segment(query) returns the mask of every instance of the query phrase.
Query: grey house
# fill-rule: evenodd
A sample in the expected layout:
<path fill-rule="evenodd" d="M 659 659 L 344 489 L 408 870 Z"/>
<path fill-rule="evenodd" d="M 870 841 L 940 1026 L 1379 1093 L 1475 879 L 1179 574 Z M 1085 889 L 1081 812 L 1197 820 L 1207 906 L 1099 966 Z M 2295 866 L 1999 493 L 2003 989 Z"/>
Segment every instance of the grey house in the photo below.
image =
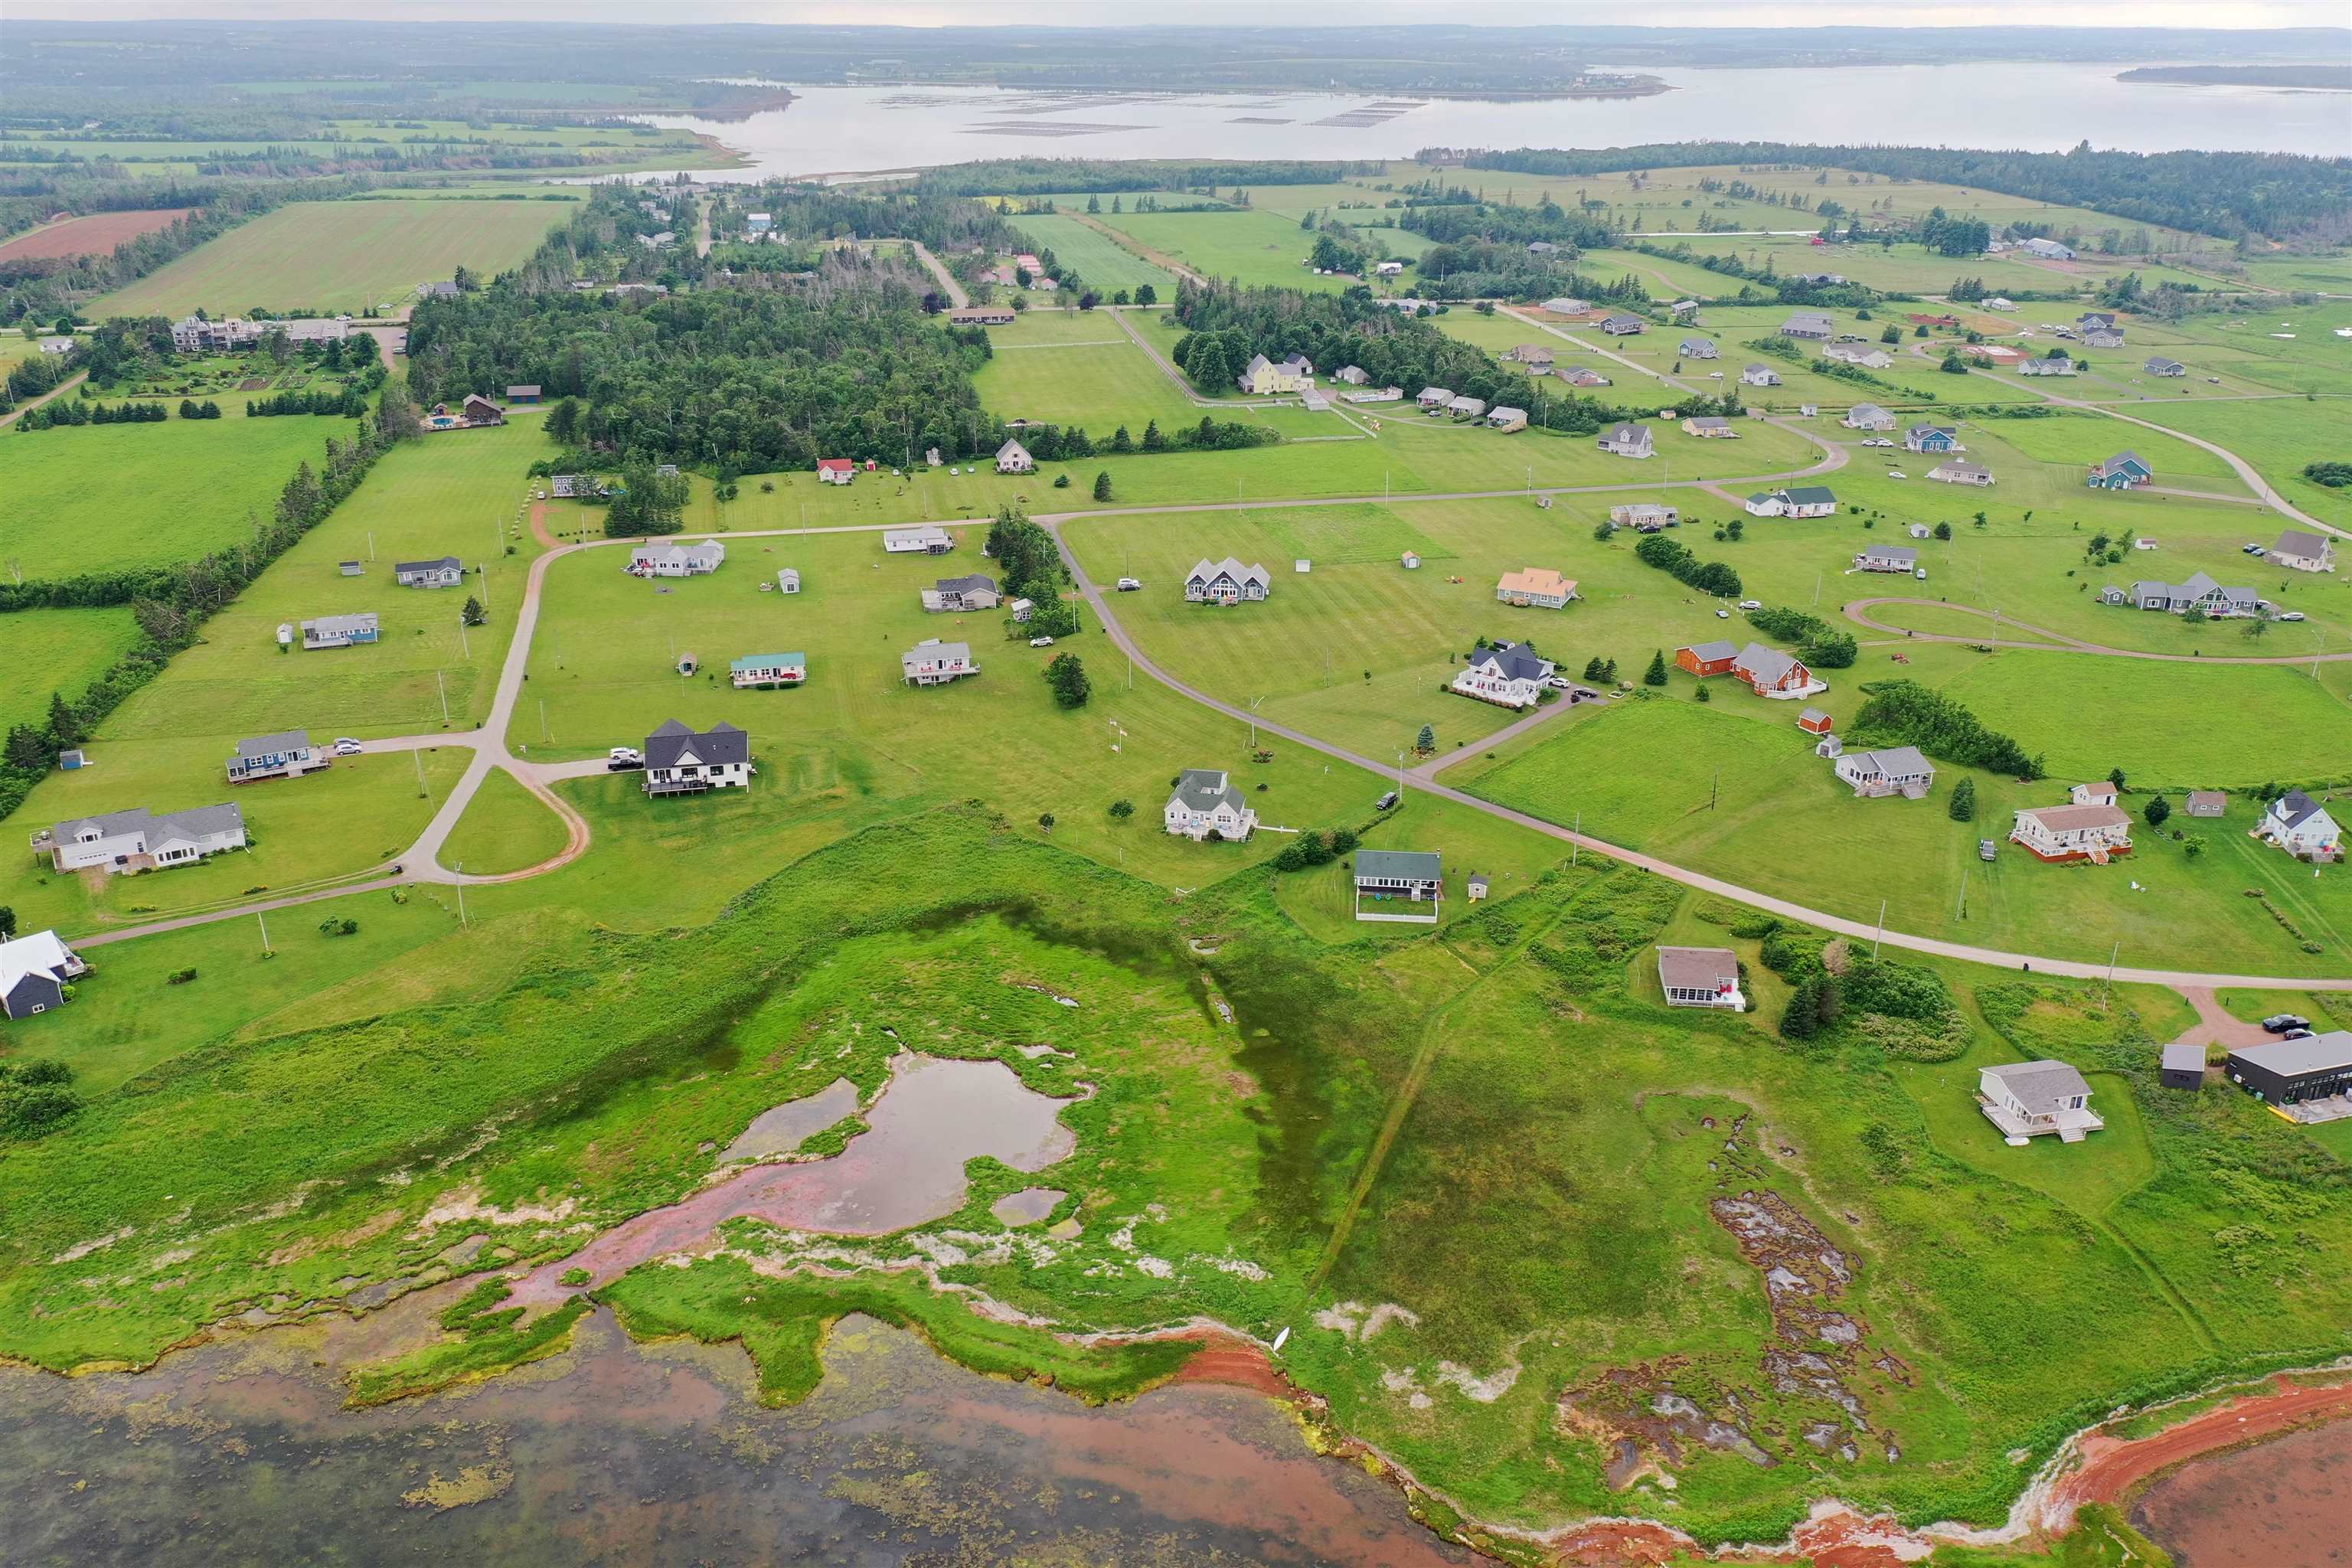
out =
<path fill-rule="evenodd" d="M 1685 338 L 1680 342 L 1678 352 L 1682 358 L 1702 360 L 1716 360 L 1719 358 L 1719 351 L 1715 342 L 1706 338 Z"/>
<path fill-rule="evenodd" d="M 748 732 L 722 721 L 709 731 L 698 732 L 677 720 L 666 721 L 644 742 L 644 786 L 648 796 L 697 794 L 725 787 L 748 787 L 751 769 Z"/>
<path fill-rule="evenodd" d="M 144 806 L 60 822 L 32 836 L 31 847 L 36 854 L 47 855 L 58 873 L 100 867 L 110 874 L 126 874 L 191 864 L 210 855 L 246 847 L 246 835 L 240 808 L 233 804 L 222 804 L 158 815 Z"/>
<path fill-rule="evenodd" d="M 302 643 L 305 649 L 320 649 L 374 643 L 379 640 L 378 616 L 373 611 L 353 614 L 324 616 L 300 622 Z"/>
<path fill-rule="evenodd" d="M 445 556 L 440 558 L 398 563 L 394 566 L 395 582 L 402 586 L 437 588 L 462 584 L 465 574 L 462 564 L 456 556 Z"/>
<path fill-rule="evenodd" d="M 2197 1090 L 2203 1086 L 2206 1065 L 2204 1047 L 2194 1044 L 2174 1043 L 2163 1046 L 2160 1059 L 2159 1082 L 2162 1087 Z"/>
<path fill-rule="evenodd" d="M 1824 312 L 1801 311 L 1791 315 L 1778 330 L 1782 336 L 1812 341 L 1826 341 L 1835 334 L 1834 320 Z"/>
<path fill-rule="evenodd" d="M 2178 584 L 2150 579 L 2134 582 L 2122 600 L 2110 597 L 2111 591 L 2103 591 L 2101 598 L 2109 603 L 2123 602 L 2147 611 L 2166 611 L 2184 614 L 2194 607 L 2213 617 L 2249 616 L 2258 612 L 2260 597 L 2249 587 L 2221 585 L 2201 570 Z"/>
<path fill-rule="evenodd" d="M 920 597 L 923 609 L 929 613 L 962 613 L 992 609 L 1000 603 L 1000 595 L 996 580 L 984 574 L 973 574 L 958 577 L 938 580 L 934 589 L 922 591 Z"/>
<path fill-rule="evenodd" d="M 89 972 L 89 966 L 58 939 L 53 931 L 44 931 L 9 941 L 0 941 L 0 1016 L 16 1020 L 42 1013 L 63 1004 L 65 984 Z"/>
<path fill-rule="evenodd" d="M 1442 856 L 1433 852 L 1358 850 L 1353 868 L 1355 918 L 1361 921 L 1436 924 L 1442 899 Z"/>
<path fill-rule="evenodd" d="M 228 782 L 240 783 L 275 777 L 299 777 L 304 773 L 329 766 L 331 761 L 310 743 L 306 731 L 297 731 L 239 740 L 226 765 Z"/>

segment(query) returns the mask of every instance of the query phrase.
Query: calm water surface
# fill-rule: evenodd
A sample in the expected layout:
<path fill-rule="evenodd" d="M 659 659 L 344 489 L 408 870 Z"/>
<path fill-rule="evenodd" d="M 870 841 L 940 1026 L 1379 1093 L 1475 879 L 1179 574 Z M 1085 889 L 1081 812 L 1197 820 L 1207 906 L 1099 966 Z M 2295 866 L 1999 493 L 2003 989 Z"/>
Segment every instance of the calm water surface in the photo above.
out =
<path fill-rule="evenodd" d="M 2132 1507 L 2131 1522 L 2172 1555 L 2177 1568 L 2341 1568 L 2352 1565 L 2352 1422 L 2338 1422 L 2238 1451 L 2193 1461 L 2152 1486 Z"/>
<path fill-rule="evenodd" d="M 1333 94 L 1045 94 L 996 89 L 807 87 L 790 108 L 728 123 L 656 116 L 654 122 L 707 132 L 752 159 L 751 168 L 698 176 L 720 180 L 903 169 L 991 157 L 1315 159 L 1404 157 L 1423 147 L 1591 147 L 1712 138 L 1857 143 L 1881 142 L 2061 151 L 2087 138 L 2097 147 L 2147 152 L 2189 148 L 2352 154 L 2352 94 L 2116 82 L 2118 66 L 1924 65 L 1825 69 L 1660 70 L 1675 91 L 1637 99 L 1493 101 Z"/>

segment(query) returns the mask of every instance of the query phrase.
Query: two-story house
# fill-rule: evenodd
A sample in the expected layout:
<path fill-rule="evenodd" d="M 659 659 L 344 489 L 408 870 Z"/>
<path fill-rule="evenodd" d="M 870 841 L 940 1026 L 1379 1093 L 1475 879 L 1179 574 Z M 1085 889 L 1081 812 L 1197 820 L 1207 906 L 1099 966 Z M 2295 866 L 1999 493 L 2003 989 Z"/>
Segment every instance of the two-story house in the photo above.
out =
<path fill-rule="evenodd" d="M 696 794 L 726 787 L 748 787 L 753 769 L 750 756 L 748 732 L 724 721 L 700 733 L 675 719 L 664 721 L 644 742 L 644 786 L 648 797 Z"/>
<path fill-rule="evenodd" d="M 1597 445 L 1601 450 L 1629 458 L 1646 459 L 1654 456 L 1654 437 L 1648 426 L 1628 422 L 1619 422 L 1609 426 L 1598 437 Z"/>
<path fill-rule="evenodd" d="M 0 1016 L 16 1020 L 43 1013 L 64 1004 L 66 984 L 89 973 L 89 965 L 62 942 L 53 931 L 43 931 L 0 942 Z"/>
<path fill-rule="evenodd" d="M 1186 576 L 1183 597 L 1190 602 L 1226 605 L 1264 601 L 1271 595 L 1271 575 L 1262 563 L 1244 564 L 1229 556 L 1214 563 L 1202 558 Z"/>
<path fill-rule="evenodd" d="M 2154 477 L 2152 468 L 2135 451 L 2126 449 L 2090 467 L 2085 479 L 2086 487 L 2115 490 L 2125 489 L 2150 482 Z"/>
<path fill-rule="evenodd" d="M 1553 663 L 1538 657 L 1522 643 L 1507 642 L 1475 649 L 1465 657 L 1464 667 L 1448 685 L 1452 692 L 1515 710 L 1535 705 L 1556 670 Z"/>
<path fill-rule="evenodd" d="M 1257 824 L 1256 813 L 1247 804 L 1242 790 L 1223 770 L 1186 769 L 1181 773 L 1162 812 L 1165 832 L 1200 841 L 1213 837 L 1236 842 L 1248 838 Z"/>
<path fill-rule="evenodd" d="M 2328 812 L 2302 789 L 2294 789 L 2273 801 L 2264 812 L 2256 832 L 2266 842 L 2300 858 L 2318 860 L 2342 859 L 2345 852 L 2342 831 Z"/>

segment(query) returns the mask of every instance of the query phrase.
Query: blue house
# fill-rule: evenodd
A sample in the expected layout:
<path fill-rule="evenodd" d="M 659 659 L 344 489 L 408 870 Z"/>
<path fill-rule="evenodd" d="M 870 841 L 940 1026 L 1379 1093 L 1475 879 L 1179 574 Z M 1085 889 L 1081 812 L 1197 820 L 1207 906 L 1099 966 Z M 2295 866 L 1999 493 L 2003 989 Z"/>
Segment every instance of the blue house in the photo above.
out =
<path fill-rule="evenodd" d="M 1924 453 L 1948 453 L 1965 450 L 1958 439 L 1954 427 L 1917 425 L 1910 427 L 1906 433 L 1904 444 L 1908 450 Z"/>
<path fill-rule="evenodd" d="M 2152 481 L 2154 470 L 2135 451 L 2125 450 L 2090 467 L 2085 480 L 2087 487 L 2113 490 L 2125 489 Z"/>

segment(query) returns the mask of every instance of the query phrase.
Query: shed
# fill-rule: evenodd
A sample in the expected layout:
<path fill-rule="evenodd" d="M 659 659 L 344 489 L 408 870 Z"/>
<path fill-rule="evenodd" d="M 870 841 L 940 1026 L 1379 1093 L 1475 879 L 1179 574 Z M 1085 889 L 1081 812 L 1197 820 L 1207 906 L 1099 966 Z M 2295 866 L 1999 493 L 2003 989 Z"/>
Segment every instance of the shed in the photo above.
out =
<path fill-rule="evenodd" d="M 2206 1067 L 2205 1050 L 2202 1047 L 2189 1043 L 2172 1043 L 2162 1047 L 2159 1080 L 2164 1088 L 2200 1089 L 2203 1084 Z"/>
<path fill-rule="evenodd" d="M 801 575 L 797 568 L 781 568 L 778 573 L 778 586 L 783 594 L 798 594 L 802 589 Z"/>
<path fill-rule="evenodd" d="M 76 771 L 86 765 L 88 760 L 83 751 L 79 749 L 70 749 L 59 752 L 58 765 L 62 771 Z"/>
<path fill-rule="evenodd" d="M 1471 873 L 1466 883 L 1466 896 L 1470 902 L 1482 901 L 1489 896 L 1489 879 L 1484 873 Z"/>
<path fill-rule="evenodd" d="M 341 575 L 348 577 L 354 577 L 363 574 L 364 567 L 362 562 L 355 560 L 347 560 L 339 563 L 339 570 Z"/>

